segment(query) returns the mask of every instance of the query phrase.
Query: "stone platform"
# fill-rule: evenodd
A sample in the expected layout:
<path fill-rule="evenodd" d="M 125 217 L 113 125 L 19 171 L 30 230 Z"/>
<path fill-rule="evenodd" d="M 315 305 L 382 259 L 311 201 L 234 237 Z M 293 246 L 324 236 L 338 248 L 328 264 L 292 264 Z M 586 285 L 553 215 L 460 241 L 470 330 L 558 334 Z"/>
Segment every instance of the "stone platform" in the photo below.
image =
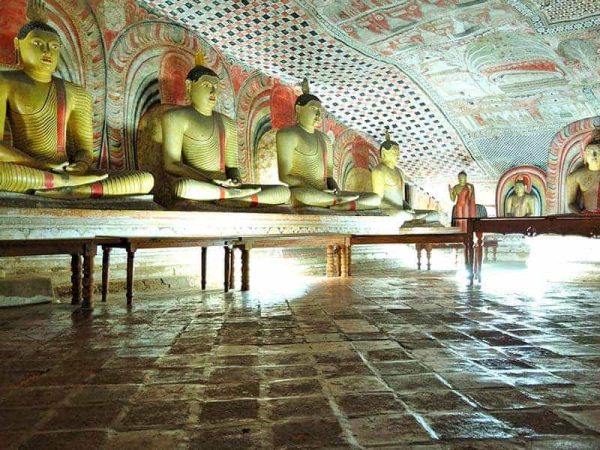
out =
<path fill-rule="evenodd" d="M 99 236 L 160 237 L 177 236 L 244 236 L 276 234 L 323 233 L 358 234 L 397 233 L 402 223 L 400 219 L 387 216 L 374 216 L 306 214 L 272 212 L 179 211 L 98 210 L 84 209 L 53 209 L 0 207 L 0 239 L 77 238 Z"/>

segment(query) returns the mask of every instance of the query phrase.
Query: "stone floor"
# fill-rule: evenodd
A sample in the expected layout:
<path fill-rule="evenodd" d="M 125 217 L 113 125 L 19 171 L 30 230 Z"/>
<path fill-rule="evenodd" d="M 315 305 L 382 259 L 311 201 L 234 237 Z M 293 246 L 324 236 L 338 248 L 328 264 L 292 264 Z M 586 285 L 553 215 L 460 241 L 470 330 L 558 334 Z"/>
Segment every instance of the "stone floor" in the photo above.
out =
<path fill-rule="evenodd" d="M 600 299 L 598 282 L 548 283 L 531 294 L 512 282 L 516 275 L 499 271 L 485 273 L 484 288 L 466 289 L 463 275 L 454 271 L 417 272 L 410 269 L 370 272 L 359 267 L 355 278 L 347 280 L 307 279 L 303 286 L 257 287 L 247 294 L 197 293 L 139 295 L 131 312 L 126 309 L 121 294 L 113 296 L 107 305 L 99 305 L 90 319 L 71 315 L 70 305 L 47 305 L 0 310 L 0 449 L 229 449 L 264 448 L 525 449 L 600 449 Z"/>

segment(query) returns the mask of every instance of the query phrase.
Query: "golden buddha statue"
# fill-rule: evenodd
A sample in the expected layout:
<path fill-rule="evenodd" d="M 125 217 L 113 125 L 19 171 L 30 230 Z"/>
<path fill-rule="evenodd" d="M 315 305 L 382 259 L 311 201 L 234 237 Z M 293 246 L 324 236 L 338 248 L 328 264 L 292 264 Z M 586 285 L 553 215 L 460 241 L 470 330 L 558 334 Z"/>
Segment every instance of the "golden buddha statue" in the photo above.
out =
<path fill-rule="evenodd" d="M 164 113 L 161 120 L 163 143 L 164 170 L 170 175 L 177 178 L 174 184 L 174 194 L 177 198 L 204 201 L 234 199 L 243 206 L 274 205 L 286 203 L 289 199 L 289 189 L 283 185 L 275 185 L 263 186 L 242 184 L 238 166 L 238 151 L 237 128 L 235 122 L 228 117 L 214 110 L 219 92 L 219 79 L 216 73 L 203 65 L 203 55 L 199 53 L 196 59 L 196 66 L 187 74 L 186 85 L 187 94 L 191 101 L 191 105 L 173 108 Z"/>
<path fill-rule="evenodd" d="M 568 207 L 571 212 L 581 214 L 600 214 L 600 139 L 597 138 L 587 145 L 583 152 L 583 157 L 585 166 L 578 169 L 568 175 L 566 182 Z"/>
<path fill-rule="evenodd" d="M 47 24 L 46 11 L 41 0 L 31 0 L 28 6 L 27 16 L 30 21 L 20 30 L 15 40 L 17 55 L 22 69 L 0 72 L 0 133 L 4 130 L 6 119 L 10 123 L 13 140 L 12 145 L 0 141 L 0 191 L 28 193 L 56 198 L 76 198 L 105 197 L 147 193 L 153 188 L 153 177 L 147 173 L 129 173 L 112 176 L 88 173 L 93 159 L 92 101 L 90 95 L 82 88 L 53 76 L 58 64 L 61 44 L 58 33 Z"/>
<path fill-rule="evenodd" d="M 279 179 L 290 187 L 293 206 L 303 205 L 342 210 L 354 210 L 377 209 L 380 203 L 380 197 L 373 193 L 342 192 L 332 176 L 333 168 L 333 157 L 331 145 L 327 136 L 322 131 L 315 129 L 321 120 L 321 101 L 315 96 L 309 93 L 308 83 L 306 78 L 303 82 L 303 94 L 298 97 L 295 104 L 296 124 L 279 130 L 276 135 L 276 143 L 278 159 Z"/>
<path fill-rule="evenodd" d="M 470 183 L 467 182 L 467 176 L 466 172 L 462 171 L 458 173 L 458 183 L 453 187 L 449 185 L 448 187 L 450 198 L 455 204 L 454 217 L 456 220 L 456 224 L 465 232 L 467 222 L 464 218 L 473 218 L 477 217 L 476 211 L 475 192 L 474 186 Z"/>
<path fill-rule="evenodd" d="M 534 196 L 526 192 L 526 187 L 524 179 L 517 178 L 514 183 L 514 192 L 507 198 L 505 210 L 505 217 L 523 217 L 534 216 L 536 213 L 535 209 L 536 207 L 536 200 Z"/>
<path fill-rule="evenodd" d="M 386 128 L 385 140 L 380 146 L 380 162 L 371 172 L 372 189 L 381 198 L 381 208 L 396 216 L 402 217 L 405 221 L 412 220 L 424 220 L 428 222 L 440 221 L 437 211 L 417 211 L 411 210 L 409 205 L 404 200 L 405 185 L 401 172 L 397 166 L 399 161 L 400 153 L 400 148 L 399 144 L 391 139 L 389 132 Z"/>

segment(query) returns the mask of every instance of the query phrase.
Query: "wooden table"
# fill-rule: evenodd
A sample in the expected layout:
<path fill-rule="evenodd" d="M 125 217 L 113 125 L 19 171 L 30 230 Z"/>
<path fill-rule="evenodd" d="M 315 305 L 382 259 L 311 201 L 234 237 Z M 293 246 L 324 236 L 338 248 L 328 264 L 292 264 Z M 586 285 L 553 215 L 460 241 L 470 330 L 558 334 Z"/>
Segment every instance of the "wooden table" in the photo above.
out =
<path fill-rule="evenodd" d="M 93 238 L 76 239 L 47 239 L 25 240 L 0 240 L 0 257 L 19 256 L 35 256 L 64 254 L 71 255 L 71 262 L 72 304 L 77 305 L 81 304 L 80 311 L 92 311 L 94 306 L 93 295 L 93 281 L 94 261 L 97 245 Z"/>
<path fill-rule="evenodd" d="M 414 245 L 417 253 L 417 269 L 420 270 L 421 268 L 422 251 L 425 250 L 426 254 L 427 270 L 430 270 L 431 266 L 431 254 L 433 249 L 451 249 L 455 251 L 455 263 L 456 265 L 458 256 L 456 252 L 460 250 L 464 250 L 464 243 L 438 243 L 434 244 L 430 243 L 420 243 Z M 492 259 L 495 263 L 497 259 L 497 253 L 498 241 L 494 239 L 487 239 L 483 241 L 484 258 L 485 263 L 489 260 L 489 251 L 492 250 Z"/>
<path fill-rule="evenodd" d="M 341 276 L 351 276 L 351 247 L 357 245 L 394 244 L 414 244 L 426 249 L 429 248 L 428 255 L 428 264 L 430 256 L 432 245 L 441 244 L 461 244 L 465 251 L 465 261 L 467 268 L 472 268 L 473 250 L 473 234 L 462 232 L 457 226 L 449 229 L 434 230 L 430 232 L 422 232 L 414 231 L 395 234 L 365 235 L 351 235 L 346 242 L 345 248 L 342 252 L 342 259 L 346 259 L 346 263 L 341 264 L 347 269 Z"/>
<path fill-rule="evenodd" d="M 481 283 L 481 274 L 483 239 L 483 233 L 512 234 L 520 234 L 528 236 L 535 236 L 543 234 L 568 235 L 598 238 L 600 234 L 600 216 L 556 215 L 558 216 L 517 218 L 494 218 L 468 219 L 467 232 L 476 235 L 475 256 L 471 261 L 471 271 L 476 279 Z"/>
<path fill-rule="evenodd" d="M 242 283 L 241 290 L 246 291 L 250 289 L 249 271 L 250 269 L 250 250 L 253 248 L 313 248 L 325 247 L 327 249 L 326 258 L 326 275 L 329 277 L 338 275 L 345 270 L 339 250 L 344 248 L 349 235 L 341 234 L 294 234 L 292 235 L 268 235 L 260 236 L 242 237 L 235 247 L 241 249 L 242 271 Z M 336 252 L 338 256 L 337 261 L 337 268 L 335 256 Z"/>
<path fill-rule="evenodd" d="M 223 246 L 225 250 L 224 265 L 224 289 L 226 293 L 233 282 L 233 245 L 238 242 L 240 238 L 228 237 L 197 237 L 191 236 L 188 237 L 97 237 L 96 241 L 103 249 L 102 284 L 102 301 L 106 302 L 108 293 L 109 278 L 110 252 L 112 248 L 122 248 L 126 250 L 127 254 L 126 297 L 128 306 L 132 305 L 133 295 L 134 273 L 134 260 L 136 251 L 142 249 L 201 247 L 201 258 L 200 265 L 202 290 L 206 289 L 206 265 L 207 247 L 214 246 Z"/>

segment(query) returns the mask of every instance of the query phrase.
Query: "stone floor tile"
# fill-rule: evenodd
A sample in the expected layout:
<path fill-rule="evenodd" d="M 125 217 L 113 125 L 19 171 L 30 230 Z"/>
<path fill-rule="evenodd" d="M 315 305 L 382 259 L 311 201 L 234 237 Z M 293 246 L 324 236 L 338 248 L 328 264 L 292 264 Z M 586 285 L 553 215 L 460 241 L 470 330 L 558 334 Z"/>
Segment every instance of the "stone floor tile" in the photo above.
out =
<path fill-rule="evenodd" d="M 402 414 L 406 413 L 406 409 L 402 403 L 398 400 L 394 394 L 390 393 L 349 393 L 336 396 L 335 401 L 343 414 L 349 417 L 356 417 L 368 415 L 391 414 Z"/>
<path fill-rule="evenodd" d="M 152 430 L 140 430 L 138 431 L 128 431 L 111 434 L 108 438 L 103 450 L 162 450 L 166 449 L 173 450 L 188 450 L 189 436 L 184 431 Z"/>
<path fill-rule="evenodd" d="M 290 397 L 320 394 L 322 391 L 322 386 L 317 378 L 307 378 L 303 379 L 297 379 L 269 382 L 266 391 L 266 395 L 271 398 L 282 397 Z"/>
<path fill-rule="evenodd" d="M 350 426 L 353 434 L 359 444 L 366 446 L 374 445 L 399 444 L 407 445 L 411 442 L 419 442 L 428 441 L 430 437 L 426 430 L 422 427 L 412 415 L 399 415 L 375 415 L 350 419 Z"/>
<path fill-rule="evenodd" d="M 82 404 L 105 403 L 119 403 L 128 401 L 130 397 L 138 391 L 140 387 L 139 385 L 131 384 L 125 384 L 123 385 L 101 385 L 97 386 L 91 385 L 85 385 L 76 390 L 68 399 L 71 404 Z"/>
<path fill-rule="evenodd" d="M 73 450 L 86 450 L 102 448 L 108 437 L 108 431 L 88 430 L 90 431 L 73 431 L 57 432 L 39 433 L 32 436 L 19 446 L 19 450 L 37 450 L 41 449 L 48 450 L 62 450 L 66 449 Z"/>
<path fill-rule="evenodd" d="M 72 386 L 65 387 L 61 386 L 43 386 L 41 387 L 17 388 L 7 391 L 7 395 L 0 399 L 0 407 L 14 407 L 35 405 L 39 407 L 54 405 L 63 401 L 72 393 L 77 391 L 80 387 Z"/>
<path fill-rule="evenodd" d="M 549 410 L 537 410 L 529 410 L 502 412 L 498 412 L 492 413 L 495 417 L 510 425 L 511 429 L 515 431 L 521 436 L 564 435 L 576 435 L 581 434 L 581 430 L 566 420 Z"/>
<path fill-rule="evenodd" d="M 247 399 L 240 400 L 208 401 L 203 404 L 200 412 L 199 419 L 200 424 L 212 423 L 225 421 L 229 420 L 233 421 L 250 420 L 257 420 L 259 411 L 259 404 L 257 400 Z"/>
<path fill-rule="evenodd" d="M 50 410 L 41 408 L 2 408 L 0 411 L 0 431 L 8 431 L 29 430 L 31 429 L 49 415 Z"/>
<path fill-rule="evenodd" d="M 391 388 L 397 392 L 428 391 L 432 389 L 448 389 L 448 386 L 442 382 L 440 378 L 434 374 L 426 373 L 427 374 L 411 375 L 387 375 L 383 377 L 385 381 Z"/>
<path fill-rule="evenodd" d="M 237 399 L 244 398 L 258 398 L 260 391 L 260 380 L 251 380 L 237 383 L 229 383 L 213 384 L 207 385 L 205 393 L 206 399 L 211 400 Z"/>
<path fill-rule="evenodd" d="M 53 409 L 51 416 L 39 426 L 39 429 L 48 431 L 59 430 L 73 430 L 96 429 L 109 428 L 118 417 L 120 412 L 124 409 L 124 405 L 117 403 L 109 403 L 105 404 L 100 404 L 76 406 L 63 406 Z"/>
<path fill-rule="evenodd" d="M 175 428 L 187 423 L 191 420 L 191 416 L 198 403 L 186 401 L 168 401 L 164 401 L 151 403 L 139 403 L 130 406 L 124 416 L 116 426 L 118 430 L 141 428 L 152 426 L 160 426 L 166 428 Z"/>
<path fill-rule="evenodd" d="M 266 411 L 266 416 L 269 420 L 276 421 L 280 421 L 296 417 L 309 417 L 313 416 L 322 418 L 335 415 L 330 405 L 326 398 L 321 396 L 304 396 L 302 397 L 272 399 L 264 401 L 262 405 Z"/>
<path fill-rule="evenodd" d="M 353 393 L 368 392 L 375 392 L 388 391 L 391 389 L 381 380 L 375 376 L 343 376 L 341 377 L 330 378 L 325 381 L 325 385 L 334 395 L 351 392 Z"/>
<path fill-rule="evenodd" d="M 575 409 L 561 410 L 562 413 L 574 419 L 579 423 L 590 429 L 600 433 L 600 406 L 593 408 L 579 408 Z"/>
<path fill-rule="evenodd" d="M 432 414 L 423 416 L 437 437 L 442 440 L 465 439 L 507 439 L 517 435 L 509 425 L 502 421 L 488 414 L 473 412 L 475 413 L 462 413 Z"/>
<path fill-rule="evenodd" d="M 340 425 L 336 419 L 304 418 L 306 419 L 293 419 L 288 421 L 275 423 L 272 425 L 273 443 L 273 448 L 334 448 L 347 445 L 347 441 Z"/>
<path fill-rule="evenodd" d="M 470 411 L 474 409 L 476 405 L 466 398 L 454 391 L 448 390 L 432 390 L 430 391 L 422 391 L 411 393 L 402 393 L 398 396 L 412 411 L 425 413 L 440 412 L 465 411 Z"/>
<path fill-rule="evenodd" d="M 201 400 L 204 398 L 206 387 L 200 384 L 178 384 L 174 383 L 165 385 L 155 384 L 141 386 L 128 400 L 134 403 L 155 402 L 168 401 L 186 401 Z"/>
<path fill-rule="evenodd" d="M 240 426 L 226 427 L 196 430 L 191 433 L 191 437 L 188 449 L 209 450 L 217 449 L 228 450 L 250 450 L 264 448 L 272 448 L 270 433 L 266 430 L 256 426 L 250 425 L 244 425 Z"/>
<path fill-rule="evenodd" d="M 531 408 L 539 405 L 540 403 L 516 389 L 510 388 L 489 388 L 485 389 L 475 389 L 463 390 L 462 393 L 470 398 L 483 408 L 487 410 L 509 410 L 516 409 Z"/>

